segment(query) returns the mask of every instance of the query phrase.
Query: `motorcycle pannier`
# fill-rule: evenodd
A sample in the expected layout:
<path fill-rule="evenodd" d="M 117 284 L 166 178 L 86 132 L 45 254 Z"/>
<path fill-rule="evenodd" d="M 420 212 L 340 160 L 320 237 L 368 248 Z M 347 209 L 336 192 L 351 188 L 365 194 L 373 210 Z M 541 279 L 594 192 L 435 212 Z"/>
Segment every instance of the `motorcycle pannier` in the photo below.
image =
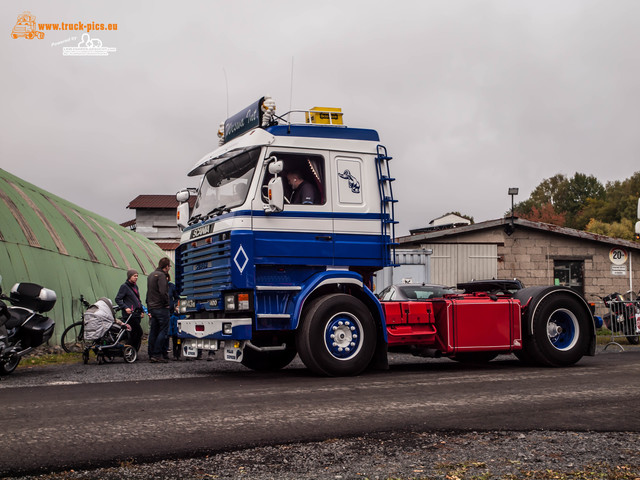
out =
<path fill-rule="evenodd" d="M 35 347 L 40 345 L 49 340 L 53 333 L 55 323 L 52 319 L 35 314 L 22 326 L 20 334 L 23 341 L 23 347 Z"/>
<path fill-rule="evenodd" d="M 40 312 L 47 312 L 51 310 L 55 304 L 56 300 L 56 295 L 54 291 L 36 284 L 23 282 L 24 283 L 18 283 L 13 286 L 10 293 L 10 297 L 21 305 L 32 310 Z"/>

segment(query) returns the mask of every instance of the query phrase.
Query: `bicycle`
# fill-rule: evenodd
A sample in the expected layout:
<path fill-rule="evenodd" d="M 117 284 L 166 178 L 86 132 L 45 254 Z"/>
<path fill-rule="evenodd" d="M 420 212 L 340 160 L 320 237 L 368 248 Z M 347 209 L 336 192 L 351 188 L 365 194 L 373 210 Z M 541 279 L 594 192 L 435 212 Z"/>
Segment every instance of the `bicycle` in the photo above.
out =
<path fill-rule="evenodd" d="M 64 330 L 61 337 L 61 345 L 64 351 L 68 353 L 82 353 L 84 350 L 84 323 L 81 315 L 81 320 L 73 323 Z M 80 301 L 85 310 L 91 306 L 89 302 L 86 301 L 82 294 L 80 297 Z"/>

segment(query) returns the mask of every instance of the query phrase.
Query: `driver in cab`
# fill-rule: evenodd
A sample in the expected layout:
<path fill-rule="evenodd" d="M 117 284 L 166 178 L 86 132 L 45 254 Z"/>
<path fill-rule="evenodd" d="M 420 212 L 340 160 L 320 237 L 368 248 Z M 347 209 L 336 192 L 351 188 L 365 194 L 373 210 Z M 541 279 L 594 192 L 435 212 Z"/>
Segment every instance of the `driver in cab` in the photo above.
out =
<path fill-rule="evenodd" d="M 295 170 L 287 173 L 287 180 L 292 189 L 290 204 L 301 204 L 310 205 L 318 203 L 319 197 L 315 187 L 310 183 L 304 180 L 300 172 Z"/>

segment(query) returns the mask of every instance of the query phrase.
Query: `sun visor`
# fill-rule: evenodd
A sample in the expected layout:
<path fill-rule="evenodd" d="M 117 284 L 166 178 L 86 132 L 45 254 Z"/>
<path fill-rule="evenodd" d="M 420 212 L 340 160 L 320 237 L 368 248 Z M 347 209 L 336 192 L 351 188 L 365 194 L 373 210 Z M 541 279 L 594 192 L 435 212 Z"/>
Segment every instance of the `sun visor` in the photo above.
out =
<path fill-rule="evenodd" d="M 197 162 L 188 174 L 188 176 L 192 176 L 203 175 L 212 167 L 230 157 L 235 156 L 243 152 L 254 148 L 269 145 L 276 139 L 273 135 L 260 128 L 256 128 L 242 136 L 230 141 L 207 155 Z"/>

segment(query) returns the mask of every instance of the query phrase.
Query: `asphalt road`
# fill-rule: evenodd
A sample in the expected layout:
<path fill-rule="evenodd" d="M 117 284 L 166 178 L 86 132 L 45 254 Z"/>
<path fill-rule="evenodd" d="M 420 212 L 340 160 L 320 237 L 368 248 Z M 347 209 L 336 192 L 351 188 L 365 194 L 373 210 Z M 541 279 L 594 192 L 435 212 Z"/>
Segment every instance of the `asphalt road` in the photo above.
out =
<path fill-rule="evenodd" d="M 447 360 L 433 361 L 393 355 L 389 372 L 371 372 L 354 378 L 322 378 L 313 376 L 297 362 L 277 374 L 260 374 L 222 362 L 176 362 L 165 364 L 74 365 L 20 369 L 0 383 L 0 404 L 3 410 L 0 420 L 0 474 L 100 466 L 130 459 L 139 461 L 185 457 L 259 445 L 318 440 L 383 431 L 484 430 L 507 430 L 640 431 L 640 351 L 607 352 L 583 359 L 578 365 L 566 369 L 526 368 L 509 355 L 483 366 L 463 365 Z"/>

